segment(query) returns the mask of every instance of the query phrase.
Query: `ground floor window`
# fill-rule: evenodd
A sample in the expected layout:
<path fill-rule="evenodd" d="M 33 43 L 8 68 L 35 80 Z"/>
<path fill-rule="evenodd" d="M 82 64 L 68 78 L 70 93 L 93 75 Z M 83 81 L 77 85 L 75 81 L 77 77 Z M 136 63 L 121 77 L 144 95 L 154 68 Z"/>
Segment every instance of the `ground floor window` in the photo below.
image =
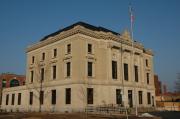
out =
<path fill-rule="evenodd" d="M 56 90 L 52 90 L 52 104 L 55 105 L 56 103 Z"/>
<path fill-rule="evenodd" d="M 122 100 L 121 89 L 116 89 L 116 104 L 122 104 Z"/>
<path fill-rule="evenodd" d="M 142 104 L 143 103 L 142 92 L 143 91 L 139 91 L 138 93 L 139 97 L 139 104 Z"/>
<path fill-rule="evenodd" d="M 29 104 L 32 105 L 33 103 L 33 92 L 30 92 L 29 96 L 30 94 L 29 99 Z"/>
<path fill-rule="evenodd" d="M 87 104 L 93 104 L 93 88 L 87 88 Z"/>
<path fill-rule="evenodd" d="M 6 105 L 8 105 L 9 99 L 9 94 L 7 94 L 6 97 Z"/>
<path fill-rule="evenodd" d="M 16 94 L 12 94 L 12 100 L 11 104 L 14 105 L 15 95 Z"/>
<path fill-rule="evenodd" d="M 44 99 L 44 91 L 40 91 L 40 104 L 43 105 Z"/>
<path fill-rule="evenodd" d="M 148 104 L 151 104 L 151 95 L 149 91 L 147 94 L 147 98 Z"/>
<path fill-rule="evenodd" d="M 133 99 L 132 90 L 128 90 L 128 101 L 129 107 L 133 107 Z"/>
<path fill-rule="evenodd" d="M 71 104 L 71 88 L 66 88 L 66 94 L 65 92 L 66 96 L 66 100 L 65 98 L 66 101 L 66 104 Z"/>
<path fill-rule="evenodd" d="M 21 93 L 18 93 L 18 105 L 21 105 Z"/>

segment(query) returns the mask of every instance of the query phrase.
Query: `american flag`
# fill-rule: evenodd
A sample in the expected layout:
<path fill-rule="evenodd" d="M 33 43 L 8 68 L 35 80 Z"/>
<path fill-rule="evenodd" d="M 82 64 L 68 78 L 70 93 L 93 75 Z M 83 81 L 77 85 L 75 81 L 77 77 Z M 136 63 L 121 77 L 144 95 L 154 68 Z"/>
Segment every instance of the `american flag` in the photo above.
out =
<path fill-rule="evenodd" d="M 135 22 L 134 21 L 133 9 L 131 5 L 129 5 L 129 10 L 131 23 Z"/>

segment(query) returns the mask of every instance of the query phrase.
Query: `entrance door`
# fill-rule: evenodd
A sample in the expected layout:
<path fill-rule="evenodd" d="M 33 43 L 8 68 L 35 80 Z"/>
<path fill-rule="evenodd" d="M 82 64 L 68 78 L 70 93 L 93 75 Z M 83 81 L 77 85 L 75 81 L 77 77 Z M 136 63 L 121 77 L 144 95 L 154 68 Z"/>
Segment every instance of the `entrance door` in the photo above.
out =
<path fill-rule="evenodd" d="M 128 99 L 129 107 L 133 107 L 133 101 L 132 90 L 128 90 Z"/>

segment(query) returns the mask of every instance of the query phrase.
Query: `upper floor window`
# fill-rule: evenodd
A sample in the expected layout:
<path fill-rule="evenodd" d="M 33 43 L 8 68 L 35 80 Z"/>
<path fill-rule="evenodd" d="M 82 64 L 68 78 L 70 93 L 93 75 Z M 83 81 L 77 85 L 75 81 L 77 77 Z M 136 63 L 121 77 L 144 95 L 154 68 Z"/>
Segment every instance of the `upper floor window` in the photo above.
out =
<path fill-rule="evenodd" d="M 33 57 L 32 55 L 32 65 L 34 63 L 35 59 L 34 55 Z"/>
<path fill-rule="evenodd" d="M 128 82 L 128 64 L 124 63 L 124 80 L 127 80 Z"/>
<path fill-rule="evenodd" d="M 31 71 L 30 75 L 31 83 L 33 83 L 34 77 L 34 71 Z"/>
<path fill-rule="evenodd" d="M 10 82 L 10 87 L 20 86 L 19 85 L 19 81 L 16 79 L 12 79 Z"/>
<path fill-rule="evenodd" d="M 93 63 L 92 62 L 88 62 L 88 76 L 91 77 L 92 77 L 93 72 L 92 69 L 93 71 L 92 65 L 93 67 Z"/>
<path fill-rule="evenodd" d="M 42 61 L 46 60 L 45 59 L 45 53 L 42 53 Z"/>
<path fill-rule="evenodd" d="M 88 44 L 88 53 L 91 54 L 92 54 L 92 44 Z"/>
<path fill-rule="evenodd" d="M 138 82 L 138 66 L 135 65 L 134 68 L 135 77 L 135 81 Z"/>
<path fill-rule="evenodd" d="M 112 61 L 112 77 L 113 79 L 117 79 L 117 61 Z"/>
<path fill-rule="evenodd" d="M 70 54 L 71 52 L 71 44 L 68 44 L 67 47 L 67 54 Z"/>
<path fill-rule="evenodd" d="M 51 67 L 53 68 L 53 79 L 56 79 L 56 66 Z"/>
<path fill-rule="evenodd" d="M 45 80 L 44 79 L 44 68 L 41 68 L 41 81 Z"/>
<path fill-rule="evenodd" d="M 5 88 L 6 86 L 6 80 L 4 78 L 2 81 L 2 88 Z"/>
<path fill-rule="evenodd" d="M 66 76 L 69 77 L 70 77 L 71 73 L 71 64 L 72 63 L 68 62 L 66 64 L 66 70 L 67 68 L 66 72 Z"/>
<path fill-rule="evenodd" d="M 54 58 L 57 57 L 57 49 L 54 49 L 53 52 L 53 56 Z"/>
<path fill-rule="evenodd" d="M 147 68 L 149 65 L 148 59 L 145 60 L 146 66 Z"/>
<path fill-rule="evenodd" d="M 149 73 L 146 73 L 147 80 L 147 84 L 149 84 Z"/>

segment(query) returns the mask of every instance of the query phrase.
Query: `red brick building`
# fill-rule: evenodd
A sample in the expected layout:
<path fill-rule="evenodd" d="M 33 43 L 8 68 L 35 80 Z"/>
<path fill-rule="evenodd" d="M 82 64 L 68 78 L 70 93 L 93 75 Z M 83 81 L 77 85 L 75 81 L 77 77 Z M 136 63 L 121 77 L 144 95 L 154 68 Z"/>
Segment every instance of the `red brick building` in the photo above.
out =
<path fill-rule="evenodd" d="M 158 75 L 154 75 L 154 79 L 155 91 L 155 95 L 158 96 L 161 94 L 162 94 L 162 86 L 161 82 L 158 78 Z"/>
<path fill-rule="evenodd" d="M 5 88 L 11 87 L 20 86 L 25 84 L 25 76 L 23 75 L 19 75 L 7 73 L 2 73 L 4 74 L 0 74 L 0 89 Z"/>

